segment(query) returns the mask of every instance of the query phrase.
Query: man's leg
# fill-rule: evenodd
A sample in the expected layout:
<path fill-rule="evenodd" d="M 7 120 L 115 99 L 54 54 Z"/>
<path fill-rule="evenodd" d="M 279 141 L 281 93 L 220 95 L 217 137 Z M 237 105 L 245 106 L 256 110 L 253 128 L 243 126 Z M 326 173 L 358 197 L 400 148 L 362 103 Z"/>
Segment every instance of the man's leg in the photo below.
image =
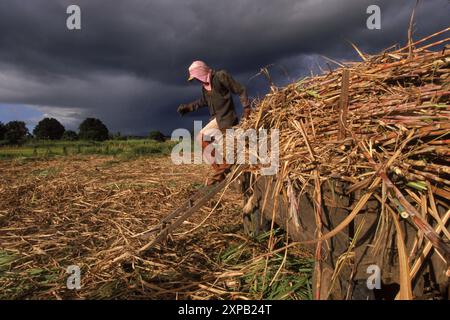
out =
<path fill-rule="evenodd" d="M 208 163 L 211 164 L 215 172 L 212 177 L 208 180 L 207 184 L 209 185 L 223 180 L 230 169 L 230 165 L 225 163 L 225 159 L 223 155 L 225 151 L 225 146 L 222 145 L 225 140 L 223 136 L 224 132 L 219 129 L 217 122 L 214 118 L 202 129 L 196 138 L 197 142 L 202 146 L 202 150 L 203 156 Z M 220 150 L 215 150 L 211 145 L 211 138 L 214 138 L 215 143 L 220 146 L 221 146 Z"/>
<path fill-rule="evenodd" d="M 207 163 L 212 165 L 215 164 L 215 151 L 211 144 L 212 143 L 211 138 L 217 131 L 219 128 L 215 118 L 209 122 L 198 134 L 195 139 L 197 143 L 202 149 L 202 159 L 206 161 Z"/>

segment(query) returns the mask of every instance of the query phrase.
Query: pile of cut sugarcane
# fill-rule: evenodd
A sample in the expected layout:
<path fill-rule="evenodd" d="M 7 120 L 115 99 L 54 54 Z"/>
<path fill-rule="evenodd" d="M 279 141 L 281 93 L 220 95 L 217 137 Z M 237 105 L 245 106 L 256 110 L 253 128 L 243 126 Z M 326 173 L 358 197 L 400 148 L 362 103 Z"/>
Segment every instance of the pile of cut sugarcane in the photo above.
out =
<path fill-rule="evenodd" d="M 291 84 L 284 88 L 272 88 L 272 92 L 259 102 L 253 116 L 242 124 L 242 128 L 278 128 L 280 133 L 280 163 L 276 186 L 279 191 L 292 183 L 298 193 L 304 192 L 306 185 L 320 190 L 320 184 L 329 179 L 339 179 L 348 183 L 347 194 L 360 190 L 363 195 L 347 219 L 335 230 L 322 236 L 321 241 L 334 235 L 353 219 L 369 199 L 376 199 L 383 203 L 380 214 L 395 225 L 397 233 L 401 235 L 398 219 L 409 219 L 428 241 L 419 248 L 415 248 L 415 256 L 426 255 L 432 245 L 444 260 L 450 262 L 449 235 L 447 224 L 450 212 L 450 38 L 441 39 L 450 31 L 448 28 L 399 49 L 394 48 L 374 56 L 367 55 L 356 49 L 363 62 L 339 63 L 339 68 L 319 76 L 307 78 Z M 410 283 L 422 260 L 407 261 L 410 254 L 402 241 L 398 241 L 401 270 L 402 288 L 399 295 L 404 298 L 411 298 Z M 385 230 L 381 225 L 376 232 L 382 234 Z"/>

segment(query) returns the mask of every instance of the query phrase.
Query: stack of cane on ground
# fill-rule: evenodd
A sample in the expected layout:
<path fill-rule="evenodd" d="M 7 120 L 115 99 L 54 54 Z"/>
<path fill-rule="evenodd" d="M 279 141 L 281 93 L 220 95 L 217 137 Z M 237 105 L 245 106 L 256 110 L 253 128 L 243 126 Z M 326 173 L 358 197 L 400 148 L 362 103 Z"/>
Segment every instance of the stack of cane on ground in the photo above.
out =
<path fill-rule="evenodd" d="M 360 190 L 363 195 L 343 223 L 328 234 L 324 234 L 322 240 L 328 239 L 346 226 L 369 200 L 377 199 L 382 205 L 379 213 L 382 217 L 375 239 L 380 239 L 386 231 L 388 225 L 395 226 L 399 258 L 401 286 L 400 294 L 405 298 L 411 298 L 411 280 L 426 255 L 433 249 L 446 261 L 450 261 L 449 236 L 447 224 L 450 212 L 450 41 L 448 28 L 399 49 L 392 48 L 378 55 L 368 55 L 355 48 L 362 61 L 350 63 L 340 63 L 337 69 L 293 83 L 283 88 L 272 87 L 272 92 L 258 102 L 256 110 L 251 118 L 242 124 L 243 129 L 254 128 L 279 129 L 280 168 L 275 185 L 278 192 L 292 184 L 298 196 L 310 186 L 320 193 L 321 186 L 326 180 L 335 179 L 348 183 L 347 194 Z M 408 252 L 404 244 L 402 230 L 399 223 L 399 219 L 409 219 L 418 231 L 426 240 L 418 247 L 417 242 L 413 252 Z M 437 211 L 437 206 L 445 207 L 444 213 Z"/>

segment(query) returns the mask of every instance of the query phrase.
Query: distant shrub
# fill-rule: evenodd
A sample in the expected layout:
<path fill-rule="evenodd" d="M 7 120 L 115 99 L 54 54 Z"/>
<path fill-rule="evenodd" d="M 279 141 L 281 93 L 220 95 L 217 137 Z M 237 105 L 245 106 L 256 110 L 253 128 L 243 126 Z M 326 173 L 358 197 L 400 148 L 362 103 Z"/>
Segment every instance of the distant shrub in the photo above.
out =
<path fill-rule="evenodd" d="M 74 131 L 70 130 L 66 130 L 68 131 L 65 131 L 62 137 L 63 140 L 68 141 L 75 141 L 79 139 L 78 134 Z"/>
<path fill-rule="evenodd" d="M 57 140 L 61 139 L 65 131 L 65 129 L 63 125 L 57 120 L 53 118 L 44 118 L 44 119 L 40 121 L 34 129 L 33 132 L 34 136 L 38 139 L 44 139 Z"/>
<path fill-rule="evenodd" d="M 165 141 L 165 136 L 159 131 L 152 131 L 151 133 L 150 131 L 148 138 L 156 141 L 161 142 Z"/>
<path fill-rule="evenodd" d="M 123 141 L 127 140 L 127 136 L 123 136 L 122 137 L 121 132 L 117 132 L 117 133 L 110 135 L 110 140 L 114 140 Z"/>
<path fill-rule="evenodd" d="M 12 121 L 8 122 L 5 126 L 6 131 L 4 135 L 5 141 L 6 139 L 9 144 L 16 144 L 20 145 L 24 143 L 26 140 L 27 136 L 29 132 L 24 121 Z"/>
<path fill-rule="evenodd" d="M 5 139 L 6 129 L 5 125 L 1 122 L 0 123 L 0 141 L 4 140 Z"/>
<path fill-rule="evenodd" d="M 79 129 L 79 138 L 83 140 L 106 141 L 109 137 L 109 132 L 107 128 L 101 120 L 93 118 L 87 118 L 80 124 Z"/>

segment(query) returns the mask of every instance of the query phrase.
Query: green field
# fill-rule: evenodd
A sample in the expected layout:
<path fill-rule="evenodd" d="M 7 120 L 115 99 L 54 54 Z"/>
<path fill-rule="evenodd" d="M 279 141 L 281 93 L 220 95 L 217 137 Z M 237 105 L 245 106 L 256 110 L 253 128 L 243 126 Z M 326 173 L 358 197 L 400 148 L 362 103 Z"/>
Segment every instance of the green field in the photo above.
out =
<path fill-rule="evenodd" d="M 79 155 L 118 155 L 128 157 L 157 154 L 169 154 L 174 144 L 172 141 L 160 142 L 149 139 L 133 139 L 131 140 L 110 140 L 102 142 L 90 141 L 32 141 L 27 143 L 22 146 L 0 146 L 0 159 L 29 158 L 47 158 L 56 156 Z"/>

